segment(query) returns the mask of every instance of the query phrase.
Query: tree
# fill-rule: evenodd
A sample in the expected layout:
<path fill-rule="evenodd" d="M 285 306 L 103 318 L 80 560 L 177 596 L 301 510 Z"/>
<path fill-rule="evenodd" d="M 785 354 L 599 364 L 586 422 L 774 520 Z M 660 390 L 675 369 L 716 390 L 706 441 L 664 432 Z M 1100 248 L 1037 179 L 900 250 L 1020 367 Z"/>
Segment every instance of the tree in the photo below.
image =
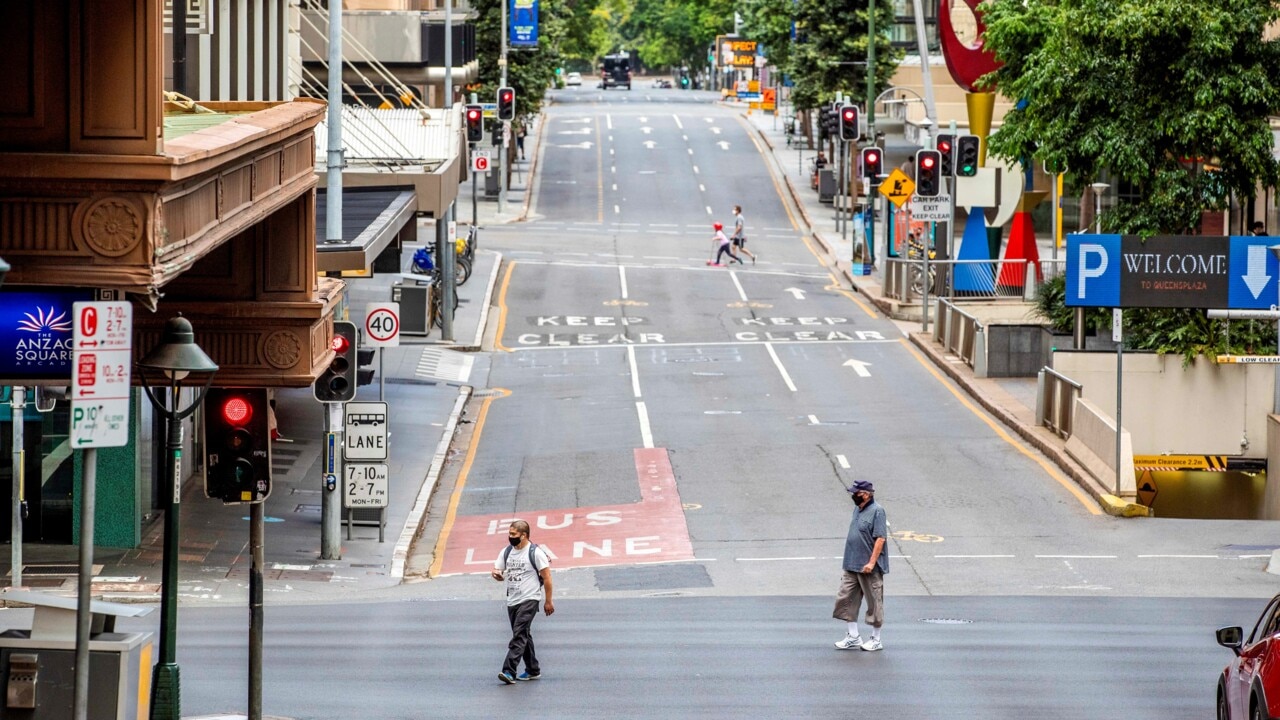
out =
<path fill-rule="evenodd" d="M 706 50 L 714 41 L 717 35 L 729 33 L 733 27 L 733 0 L 706 0 L 700 3 L 689 0 L 636 0 L 633 12 L 620 29 L 628 47 L 636 48 L 641 61 L 649 67 L 686 65 L 697 69 L 706 65 Z"/>
<path fill-rule="evenodd" d="M 796 0 L 745 0 L 740 4 L 742 20 L 740 31 L 746 38 L 756 40 L 762 45 L 771 65 L 780 68 L 786 68 L 789 61 L 791 44 L 791 29 L 796 6 Z"/>
<path fill-rule="evenodd" d="M 833 99 L 836 92 L 841 90 L 847 97 L 862 98 L 866 90 L 866 68 L 865 64 L 868 46 L 868 0 L 798 0 L 796 10 L 797 40 L 791 49 L 789 71 L 795 83 L 792 96 L 797 109 L 806 110 L 818 107 Z M 887 86 L 903 53 L 892 47 L 888 32 L 896 18 L 892 0 L 874 0 L 877 14 L 875 89 L 877 93 Z"/>
<path fill-rule="evenodd" d="M 985 44 L 1004 65 L 987 77 L 1001 94 L 1023 102 L 1005 116 L 1003 124 L 990 138 L 990 152 L 1009 159 L 1035 158 L 1072 171 L 1069 179 L 1077 190 L 1106 172 L 1135 191 L 1138 198 L 1108 213 L 1105 227 L 1116 232 L 1143 234 L 1184 232 L 1198 225 L 1202 209 L 1221 207 L 1231 195 L 1253 197 L 1257 183 L 1275 184 L 1277 172 L 1268 117 L 1280 107 L 1280 41 L 1263 38 L 1266 28 L 1280 18 L 1280 10 L 1272 0 L 1098 0 L 999 2 L 989 0 L 979 7 L 986 25 Z M 1209 162 L 1218 169 L 1207 173 L 1202 166 Z"/>

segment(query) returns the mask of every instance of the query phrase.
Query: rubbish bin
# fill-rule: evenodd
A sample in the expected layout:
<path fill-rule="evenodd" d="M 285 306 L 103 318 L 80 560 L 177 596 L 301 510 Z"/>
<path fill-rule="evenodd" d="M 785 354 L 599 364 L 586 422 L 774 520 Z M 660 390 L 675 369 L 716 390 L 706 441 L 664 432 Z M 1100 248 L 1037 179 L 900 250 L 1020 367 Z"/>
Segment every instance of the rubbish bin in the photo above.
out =
<path fill-rule="evenodd" d="M 421 275 L 401 274 L 401 280 L 394 282 L 391 288 L 391 301 L 399 303 L 400 319 L 400 334 L 412 336 L 428 336 L 431 330 L 429 306 L 430 298 L 430 283 Z"/>
<path fill-rule="evenodd" d="M 832 203 L 838 190 L 836 177 L 834 169 L 824 168 L 819 171 L 819 185 L 818 189 L 819 201 L 823 203 Z"/>
<path fill-rule="evenodd" d="M 4 600 L 35 606 L 31 630 L 9 629 L 0 634 L 0 677 L 6 685 L 5 700 L 0 708 L 0 720 L 63 720 L 72 716 L 74 708 L 76 598 L 24 591 L 12 591 L 4 594 Z M 88 709 L 88 720 L 145 720 L 149 715 L 154 644 L 152 632 L 115 632 L 116 617 L 141 617 L 153 611 L 151 607 L 90 601 L 91 616 Z"/>

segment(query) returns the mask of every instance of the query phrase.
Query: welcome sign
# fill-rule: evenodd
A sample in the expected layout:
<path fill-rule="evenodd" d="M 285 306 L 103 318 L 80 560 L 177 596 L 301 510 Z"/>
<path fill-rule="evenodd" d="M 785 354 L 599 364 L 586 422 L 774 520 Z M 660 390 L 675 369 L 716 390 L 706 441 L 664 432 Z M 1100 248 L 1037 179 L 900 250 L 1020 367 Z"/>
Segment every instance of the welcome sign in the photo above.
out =
<path fill-rule="evenodd" d="M 72 306 L 74 302 L 95 300 L 96 292 L 90 289 L 57 289 L 53 290 L 7 290 L 0 292 L 0 384 L 19 384 L 43 381 L 58 381 L 68 384 L 72 375 L 72 337 L 73 333 Z"/>

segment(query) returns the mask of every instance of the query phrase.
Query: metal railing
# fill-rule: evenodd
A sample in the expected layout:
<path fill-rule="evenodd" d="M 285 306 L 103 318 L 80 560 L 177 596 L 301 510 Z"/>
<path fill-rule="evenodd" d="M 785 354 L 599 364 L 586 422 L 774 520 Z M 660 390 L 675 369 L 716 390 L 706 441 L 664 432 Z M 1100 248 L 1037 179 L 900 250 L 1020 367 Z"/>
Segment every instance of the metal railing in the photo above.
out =
<path fill-rule="evenodd" d="M 1082 385 L 1074 381 L 1046 365 L 1037 375 L 1037 419 L 1040 425 L 1046 427 L 1063 439 L 1069 438 L 1072 434 L 1075 402 L 1082 394 Z"/>
<path fill-rule="evenodd" d="M 977 341 L 979 334 L 983 332 L 983 327 L 976 317 L 962 310 L 950 300 L 941 297 L 937 304 L 936 322 L 934 328 L 934 340 L 940 344 L 949 352 L 959 357 L 972 368 L 975 366 Z"/>
<path fill-rule="evenodd" d="M 929 276 L 933 281 L 929 294 L 943 297 L 986 298 L 1021 298 L 1029 301 L 1034 299 L 1038 288 L 1043 282 L 1064 273 L 1065 261 L 1044 260 L 1034 263 L 1024 259 L 1012 260 L 930 260 Z M 884 288 L 885 297 L 908 303 L 918 300 L 923 291 L 924 264 L 922 260 L 899 257 L 886 258 Z"/>

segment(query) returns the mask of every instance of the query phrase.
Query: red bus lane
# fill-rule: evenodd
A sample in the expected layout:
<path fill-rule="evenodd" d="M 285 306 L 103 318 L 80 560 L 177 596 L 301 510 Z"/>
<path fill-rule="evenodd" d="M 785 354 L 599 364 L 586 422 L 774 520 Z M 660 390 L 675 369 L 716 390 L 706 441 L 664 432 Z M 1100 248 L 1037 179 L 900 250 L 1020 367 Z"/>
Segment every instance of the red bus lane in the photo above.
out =
<path fill-rule="evenodd" d="M 506 545 L 509 522 L 520 518 L 530 523 L 532 541 L 547 551 L 555 568 L 584 567 L 692 560 L 694 556 L 680 499 L 667 450 L 657 449 L 635 449 L 633 453 L 642 496 L 639 503 L 457 517 L 448 539 L 440 575 L 488 572 Z"/>

